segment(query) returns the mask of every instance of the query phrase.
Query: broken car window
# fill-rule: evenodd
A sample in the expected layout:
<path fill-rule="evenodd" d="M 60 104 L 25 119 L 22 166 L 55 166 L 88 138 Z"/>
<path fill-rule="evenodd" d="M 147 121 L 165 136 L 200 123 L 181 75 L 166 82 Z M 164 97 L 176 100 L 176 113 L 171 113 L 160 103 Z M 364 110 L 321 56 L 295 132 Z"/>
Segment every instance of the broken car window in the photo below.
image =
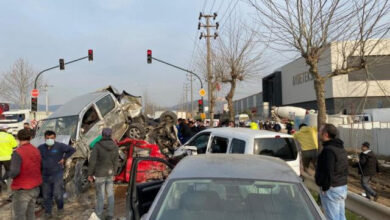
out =
<path fill-rule="evenodd" d="M 82 125 L 81 126 L 84 131 L 84 133 L 87 133 L 93 126 L 94 125 L 99 121 L 99 118 L 97 113 L 94 107 L 90 107 L 86 113 L 85 114 L 82 121 Z"/>
<path fill-rule="evenodd" d="M 96 104 L 102 116 L 103 117 L 113 109 L 115 108 L 115 103 L 111 95 L 108 95 L 98 101 Z"/>

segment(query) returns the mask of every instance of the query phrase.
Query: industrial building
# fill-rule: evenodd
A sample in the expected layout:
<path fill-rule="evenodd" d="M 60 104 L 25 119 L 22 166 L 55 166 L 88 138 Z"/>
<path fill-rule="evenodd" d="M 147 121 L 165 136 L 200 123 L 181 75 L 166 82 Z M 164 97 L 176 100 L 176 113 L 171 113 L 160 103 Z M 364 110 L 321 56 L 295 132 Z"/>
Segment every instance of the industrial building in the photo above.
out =
<path fill-rule="evenodd" d="M 330 114 L 340 113 L 355 114 L 360 114 L 361 108 L 363 101 L 365 109 L 372 108 L 386 108 L 390 107 L 390 40 L 384 40 L 373 50 L 368 59 L 369 66 L 368 75 L 364 69 L 349 74 L 336 76 L 327 80 L 325 86 L 325 92 L 327 111 Z M 311 109 L 317 109 L 313 78 L 309 72 L 309 68 L 306 64 L 304 58 L 299 58 L 283 66 L 273 73 L 263 78 L 262 87 L 263 85 L 262 101 L 269 103 L 269 106 L 285 106 L 289 105 Z M 324 76 L 330 73 L 341 65 L 345 65 L 341 51 L 342 43 L 332 43 L 322 56 L 319 63 L 319 73 Z M 358 57 L 351 56 L 347 60 L 346 64 L 351 66 Z M 242 105 L 246 108 L 253 107 L 244 103 Z M 373 41 L 369 43 L 374 43 L 377 41 Z"/>
<path fill-rule="evenodd" d="M 265 106 L 263 100 L 263 94 L 264 93 L 260 92 L 250 96 L 240 99 L 234 101 L 234 105 L 235 113 L 238 114 L 247 112 L 251 112 L 253 116 L 257 119 L 261 118 L 268 117 L 268 107 L 267 102 Z"/>

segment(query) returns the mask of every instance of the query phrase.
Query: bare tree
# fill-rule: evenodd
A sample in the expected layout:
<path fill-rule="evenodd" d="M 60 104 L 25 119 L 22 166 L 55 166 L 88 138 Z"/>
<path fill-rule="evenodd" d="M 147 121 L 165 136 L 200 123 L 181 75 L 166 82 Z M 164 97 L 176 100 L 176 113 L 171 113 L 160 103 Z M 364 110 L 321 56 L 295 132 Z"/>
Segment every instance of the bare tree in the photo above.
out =
<path fill-rule="evenodd" d="M 318 110 L 318 129 L 326 120 L 325 89 L 325 81 L 331 77 L 351 73 L 358 70 L 367 69 L 368 64 L 367 60 L 378 47 L 381 43 L 381 39 L 389 33 L 389 22 L 385 19 L 390 7 L 389 0 L 352 0 L 348 1 L 336 0 L 295 0 L 297 1 L 283 0 L 278 1 L 272 0 L 248 0 L 249 4 L 256 9 L 261 26 L 265 28 L 266 34 L 274 43 L 274 48 L 281 50 L 291 50 L 297 52 L 305 61 L 309 68 L 309 72 L 313 78 Z M 327 73 L 319 73 L 319 61 L 324 54 L 330 47 L 335 48 L 342 59 Z M 353 66 L 348 64 L 350 58 L 354 58 Z"/>
<path fill-rule="evenodd" d="M 227 32 L 223 35 L 219 39 L 213 62 L 213 67 L 216 79 L 225 84 L 229 84 L 230 88 L 225 97 L 228 103 L 229 117 L 230 120 L 234 120 L 235 111 L 234 111 L 233 100 L 238 82 L 253 79 L 253 77 L 260 76 L 261 57 L 262 55 L 260 41 L 257 41 L 256 31 L 247 28 L 239 21 L 231 21 L 227 28 Z"/>
<path fill-rule="evenodd" d="M 24 109 L 30 106 L 29 100 L 30 96 L 30 92 L 34 86 L 34 82 L 36 74 L 36 72 L 28 62 L 21 58 L 18 58 L 15 62 L 11 67 L 9 71 L 3 73 L 2 78 L 0 84 L 0 96 L 8 101 L 16 104 L 19 108 Z"/>

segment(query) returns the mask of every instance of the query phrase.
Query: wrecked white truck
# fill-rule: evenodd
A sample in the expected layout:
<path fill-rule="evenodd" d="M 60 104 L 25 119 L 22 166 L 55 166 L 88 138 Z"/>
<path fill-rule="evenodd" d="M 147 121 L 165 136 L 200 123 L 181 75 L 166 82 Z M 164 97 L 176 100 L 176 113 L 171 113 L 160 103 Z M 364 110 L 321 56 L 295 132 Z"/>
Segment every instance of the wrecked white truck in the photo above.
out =
<path fill-rule="evenodd" d="M 67 192 L 71 194 L 76 193 L 80 193 L 86 191 L 90 185 L 87 179 L 87 173 L 88 161 L 90 153 L 90 143 L 100 135 L 103 128 L 108 127 L 113 128 L 113 139 L 119 141 L 125 137 L 136 139 L 142 139 L 147 136 L 146 132 L 148 125 L 148 119 L 142 115 L 141 97 L 131 95 L 125 92 L 118 93 L 112 86 L 98 91 L 77 97 L 68 102 L 63 105 L 49 117 L 41 121 L 35 137 L 32 143 L 36 145 L 44 143 L 44 132 L 51 129 L 57 133 L 57 141 L 68 143 L 76 149 L 76 152 L 66 161 L 65 165 L 64 176 Z M 173 122 L 177 119 L 174 114 L 166 113 L 164 117 L 170 116 L 168 122 Z M 173 132 L 170 143 L 175 143 L 177 139 L 177 133 Z M 174 127 L 174 123 L 169 123 L 169 128 Z"/>

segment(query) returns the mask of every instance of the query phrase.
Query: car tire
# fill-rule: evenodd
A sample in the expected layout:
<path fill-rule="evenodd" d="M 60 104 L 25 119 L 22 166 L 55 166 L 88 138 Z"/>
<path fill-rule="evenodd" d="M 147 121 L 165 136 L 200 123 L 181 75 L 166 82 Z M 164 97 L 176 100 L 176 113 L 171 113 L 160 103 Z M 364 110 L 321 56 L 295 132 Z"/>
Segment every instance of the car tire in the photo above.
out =
<path fill-rule="evenodd" d="M 85 162 L 85 160 L 79 160 L 76 162 L 75 169 L 74 180 L 75 188 L 78 194 L 86 192 L 89 188 L 90 188 L 91 184 L 88 179 L 88 167 Z"/>
<path fill-rule="evenodd" d="M 162 122 L 167 123 L 171 123 L 176 124 L 177 120 L 177 116 L 174 112 L 170 111 L 165 111 L 165 112 L 161 114 L 160 119 L 160 123 Z"/>
<path fill-rule="evenodd" d="M 134 139 L 144 139 L 146 134 L 146 133 L 145 129 L 143 125 L 138 123 L 134 123 L 129 126 L 128 131 L 127 133 L 129 138 Z"/>

